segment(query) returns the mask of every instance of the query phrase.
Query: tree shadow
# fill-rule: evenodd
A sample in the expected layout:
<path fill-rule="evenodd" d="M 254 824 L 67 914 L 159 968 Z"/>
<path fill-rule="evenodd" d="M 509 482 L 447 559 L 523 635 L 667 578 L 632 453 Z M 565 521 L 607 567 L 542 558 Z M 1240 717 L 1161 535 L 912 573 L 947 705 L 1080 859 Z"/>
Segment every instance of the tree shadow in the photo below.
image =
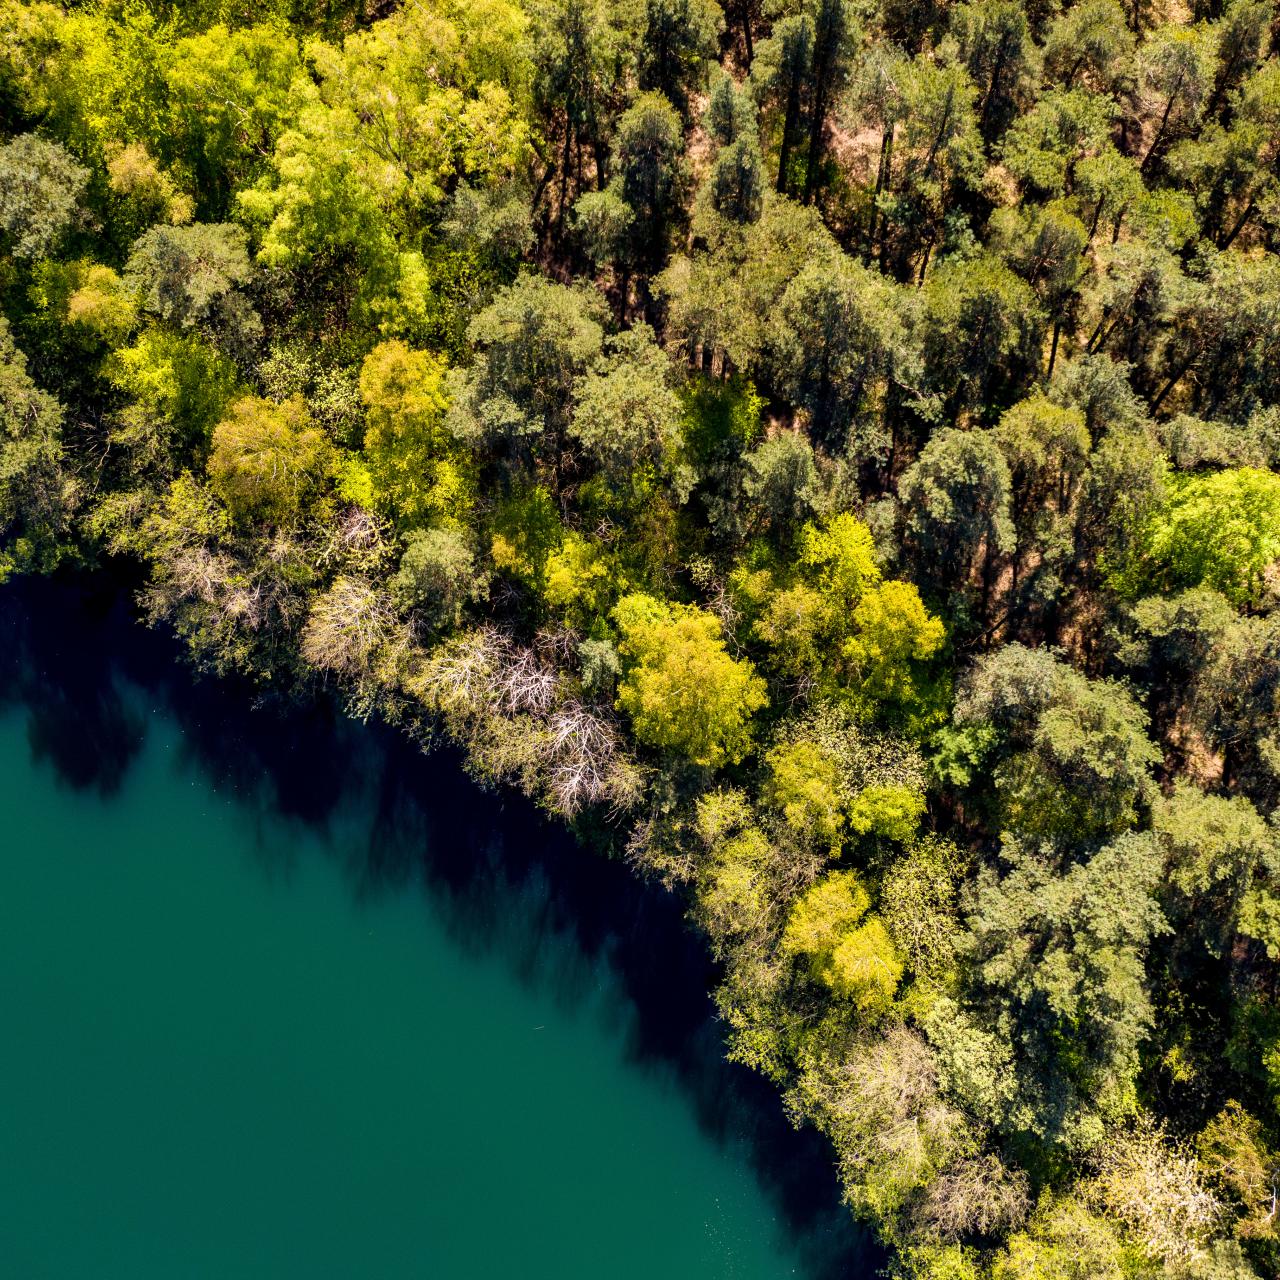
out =
<path fill-rule="evenodd" d="M 790 1127 L 774 1086 L 724 1059 L 722 1036 L 710 998 L 717 971 L 701 941 L 687 925 L 680 901 L 619 864 L 585 850 L 518 795 L 482 789 L 464 775 L 457 753 L 440 748 L 428 759 L 393 730 L 347 721 L 329 701 L 263 706 L 260 696 L 234 682 L 192 679 L 172 638 L 138 627 L 119 589 L 95 582 L 9 584 L 0 595 L 0 701 L 21 704 L 27 712 L 32 748 L 67 785 L 109 793 L 120 786 L 146 735 L 139 699 L 177 720 L 187 761 L 267 821 L 296 822 L 332 850 L 356 899 L 421 891 L 456 945 L 469 954 L 497 957 L 520 981 L 572 1009 L 598 992 L 600 967 L 608 965 L 626 999 L 617 1015 L 631 1063 L 681 1090 L 708 1136 L 748 1160 L 814 1280 L 873 1276 L 886 1259 L 882 1250 L 855 1226 L 838 1196 L 829 1144 L 813 1132 Z M 269 840 L 256 852 L 266 875 L 289 877 L 298 842 Z"/>
<path fill-rule="evenodd" d="M 74 790 L 91 790 L 106 798 L 119 789 L 145 738 L 145 720 L 124 699 L 113 677 L 114 655 L 110 650 L 94 643 L 78 643 L 78 635 L 94 636 L 120 608 L 119 591 L 106 597 L 89 591 L 82 595 L 41 583 L 38 588 L 10 586 L 5 589 L 5 607 L 0 608 L 0 707 L 18 704 L 26 710 L 28 742 L 34 759 L 49 765 L 60 783 Z"/>

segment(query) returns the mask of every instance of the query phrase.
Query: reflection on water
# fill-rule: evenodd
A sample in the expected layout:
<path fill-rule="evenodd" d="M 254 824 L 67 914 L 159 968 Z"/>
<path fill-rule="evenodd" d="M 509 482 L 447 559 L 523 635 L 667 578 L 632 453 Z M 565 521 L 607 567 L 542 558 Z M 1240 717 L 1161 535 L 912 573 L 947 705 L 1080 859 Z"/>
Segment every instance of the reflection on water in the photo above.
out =
<path fill-rule="evenodd" d="M 136 626 L 116 587 L 99 580 L 86 584 L 12 583 L 0 593 L 0 704 L 25 711 L 32 754 L 55 770 L 63 785 L 110 795 L 122 785 L 148 731 L 130 687 L 182 727 L 184 750 L 216 786 L 262 816 L 303 825 L 340 859 L 350 891 L 358 896 L 414 892 L 419 884 L 456 944 L 470 953 L 496 956 L 520 981 L 572 1007 L 599 991 L 598 967 L 609 965 L 631 1008 L 617 1011 L 631 1064 L 679 1083 L 705 1132 L 748 1159 L 816 1278 L 870 1276 L 882 1257 L 856 1230 L 838 1201 L 828 1147 L 816 1135 L 789 1127 L 773 1087 L 725 1061 L 708 994 L 716 976 L 704 948 L 685 926 L 677 901 L 606 859 L 587 853 L 518 798 L 484 791 L 468 781 L 446 751 L 427 759 L 388 730 L 347 722 L 329 706 L 260 705 L 247 690 L 213 680 L 193 680 L 169 639 Z M 259 852 L 265 874 L 287 882 L 299 842 L 266 841 Z"/>

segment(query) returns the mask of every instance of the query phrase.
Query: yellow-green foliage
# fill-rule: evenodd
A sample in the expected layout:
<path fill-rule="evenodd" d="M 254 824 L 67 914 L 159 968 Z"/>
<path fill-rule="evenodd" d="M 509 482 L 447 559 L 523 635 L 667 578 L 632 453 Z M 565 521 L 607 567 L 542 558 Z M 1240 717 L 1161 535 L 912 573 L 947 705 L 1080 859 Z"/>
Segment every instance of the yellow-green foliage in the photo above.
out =
<path fill-rule="evenodd" d="M 122 289 L 119 275 L 111 267 L 90 262 L 77 275 L 73 290 L 67 301 L 67 318 L 70 323 L 89 332 L 106 345 L 114 345 L 122 341 L 132 328 L 136 317 L 136 306 L 131 296 Z"/>
<path fill-rule="evenodd" d="M 822 527 L 808 522 L 801 531 L 798 563 L 805 575 L 824 596 L 830 605 L 851 607 L 867 589 L 880 583 L 881 574 L 874 557 L 874 540 L 868 527 L 849 513 L 839 513 Z"/>
<path fill-rule="evenodd" d="M 311 257 L 354 248 L 368 259 L 392 254 L 391 229 L 417 223 L 425 210 L 443 200 L 451 182 L 461 176 L 485 184 L 510 176 L 528 155 L 529 130 L 520 110 L 530 77 L 523 11 L 504 0 L 462 6 L 439 1 L 401 7 L 389 17 L 347 37 L 340 48 L 320 41 L 309 42 L 305 52 L 316 77 L 293 81 L 299 109 L 278 138 L 270 173 L 238 197 L 245 216 L 262 227 L 261 260 L 274 266 L 294 265 Z"/>
<path fill-rule="evenodd" d="M 552 497 L 543 486 L 533 486 L 507 498 L 499 503 L 492 516 L 490 552 L 495 569 L 531 586 L 540 593 L 545 591 L 548 567 L 553 554 L 564 545 L 565 532 Z"/>
<path fill-rule="evenodd" d="M 666 603 L 649 596 L 635 594 L 624 597 L 612 613 L 620 633 L 619 650 L 627 665 L 617 705 L 629 715 L 637 738 L 649 745 L 681 754 L 697 765 L 713 767 L 743 759 L 752 742 L 751 717 L 767 703 L 766 687 L 749 662 L 734 659 L 726 652 L 717 617 L 693 606 Z"/>
<path fill-rule="evenodd" d="M 903 972 L 903 963 L 881 920 L 869 914 L 870 899 L 854 871 L 832 872 L 808 890 L 793 904 L 782 940 L 783 952 L 806 958 L 813 976 L 868 1017 L 882 1014 L 890 1006 Z"/>
<path fill-rule="evenodd" d="M 328 469 L 334 452 L 325 435 L 311 424 L 304 401 L 298 396 L 280 405 L 251 395 L 233 404 L 227 417 L 215 426 L 208 470 L 211 485 L 237 520 L 287 524 L 297 519 L 309 494 Z"/>
<path fill-rule="evenodd" d="M 880 836 L 903 843 L 909 841 L 915 834 L 926 807 L 925 797 L 910 787 L 896 784 L 866 786 L 855 798 L 849 808 L 848 818 L 850 827 L 856 834 Z"/>
<path fill-rule="evenodd" d="M 767 755 L 768 774 L 764 789 L 765 800 L 782 813 L 789 826 L 799 835 L 838 849 L 845 821 L 841 805 L 841 781 L 838 760 L 818 743 L 801 739 L 775 747 Z"/>
<path fill-rule="evenodd" d="M 1130 1265 L 1138 1261 L 1133 1250 L 1126 1249 L 1112 1223 L 1094 1213 L 1079 1200 L 1047 1196 L 1026 1229 L 1011 1236 L 1006 1246 L 992 1261 L 991 1280 L 1127 1280 L 1135 1274 Z"/>
<path fill-rule="evenodd" d="M 926 662 L 938 652 L 945 640 L 945 629 L 941 620 L 928 613 L 914 584 L 890 580 L 873 587 L 861 597 L 853 611 L 854 634 L 845 642 L 844 653 L 849 660 L 862 697 L 878 702 L 910 703 L 918 696 L 917 664 Z"/>
<path fill-rule="evenodd" d="M 205 442 L 235 393 L 236 379 L 235 365 L 197 334 L 179 335 L 158 327 L 144 332 L 133 344 L 117 351 L 106 365 L 109 381 L 133 400 L 138 412 L 150 419 L 160 417 L 192 441 Z"/>
<path fill-rule="evenodd" d="M 402 527 L 410 528 L 440 521 L 460 520 L 469 509 L 475 495 L 471 461 L 446 432 L 443 418 L 448 401 L 444 386 L 444 365 L 429 352 L 411 350 L 400 340 L 381 343 L 365 359 L 360 376 L 360 392 L 367 409 L 367 426 L 364 439 L 364 458 L 373 482 L 378 502 Z"/>
<path fill-rule="evenodd" d="M 618 586 L 612 566 L 603 558 L 598 544 L 573 531 L 567 531 L 561 546 L 549 554 L 546 564 L 545 600 L 570 623 L 588 623 L 603 612 L 609 598 L 617 592 Z"/>
<path fill-rule="evenodd" d="M 840 513 L 823 523 L 807 522 L 801 529 L 793 564 L 760 568 L 738 567 L 730 583 L 744 611 L 753 619 L 753 634 L 768 647 L 774 666 L 787 677 L 845 697 L 865 715 L 884 707 L 911 715 L 930 702 L 925 668 L 945 644 L 945 625 L 926 609 L 914 584 L 896 580 L 884 581 L 874 556 L 874 539 L 868 526 L 849 513 Z"/>
<path fill-rule="evenodd" d="M 1267 574 L 1280 560 L 1280 474 L 1252 467 L 1245 467 L 1203 475 L 1170 477 L 1165 501 L 1148 519 L 1140 532 L 1133 558 L 1113 570 L 1112 581 L 1130 595 L 1197 586 L 1213 587 L 1238 605 L 1257 605 L 1267 593 Z"/>

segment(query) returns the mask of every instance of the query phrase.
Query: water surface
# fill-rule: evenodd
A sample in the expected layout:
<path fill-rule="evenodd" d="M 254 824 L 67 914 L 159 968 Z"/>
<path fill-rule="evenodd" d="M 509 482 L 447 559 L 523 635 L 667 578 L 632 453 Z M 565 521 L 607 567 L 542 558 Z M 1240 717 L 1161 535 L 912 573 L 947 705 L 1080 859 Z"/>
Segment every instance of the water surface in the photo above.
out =
<path fill-rule="evenodd" d="M 723 1063 L 706 993 L 714 974 L 671 900 L 575 846 L 521 803 L 477 790 L 447 756 L 422 757 L 388 733 L 349 724 L 327 711 L 252 710 L 244 693 L 188 677 L 169 643 L 134 626 L 114 593 L 91 586 L 32 584 L 0 590 L 0 1187 L 0 1251 L 4 1274 L 29 1280 L 339 1277 L 562 1280 L 870 1277 L 875 1266 L 838 1203 L 823 1144 L 789 1129 L 768 1086 Z"/>

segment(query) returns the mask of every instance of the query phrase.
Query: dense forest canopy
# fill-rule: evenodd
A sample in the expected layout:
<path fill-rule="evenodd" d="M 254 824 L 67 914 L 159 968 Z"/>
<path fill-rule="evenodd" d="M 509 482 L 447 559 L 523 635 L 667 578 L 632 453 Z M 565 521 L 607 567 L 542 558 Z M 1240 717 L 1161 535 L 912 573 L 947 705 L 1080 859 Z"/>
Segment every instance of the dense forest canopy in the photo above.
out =
<path fill-rule="evenodd" d="M 893 1244 L 895 1274 L 920 1280 L 1229 1280 L 1280 1275 L 1280 62 L 1280 18 L 1267 0 L 690 0 L 217 0 L 0 3 L 0 576 L 115 562 L 142 568 L 144 613 L 183 636 L 198 664 L 292 693 L 328 685 L 353 711 L 461 742 L 478 777 L 518 785 L 592 842 L 681 891 L 723 969 L 717 998 L 731 1056 L 776 1080 L 793 1117 L 828 1134 L 850 1206 Z"/>

